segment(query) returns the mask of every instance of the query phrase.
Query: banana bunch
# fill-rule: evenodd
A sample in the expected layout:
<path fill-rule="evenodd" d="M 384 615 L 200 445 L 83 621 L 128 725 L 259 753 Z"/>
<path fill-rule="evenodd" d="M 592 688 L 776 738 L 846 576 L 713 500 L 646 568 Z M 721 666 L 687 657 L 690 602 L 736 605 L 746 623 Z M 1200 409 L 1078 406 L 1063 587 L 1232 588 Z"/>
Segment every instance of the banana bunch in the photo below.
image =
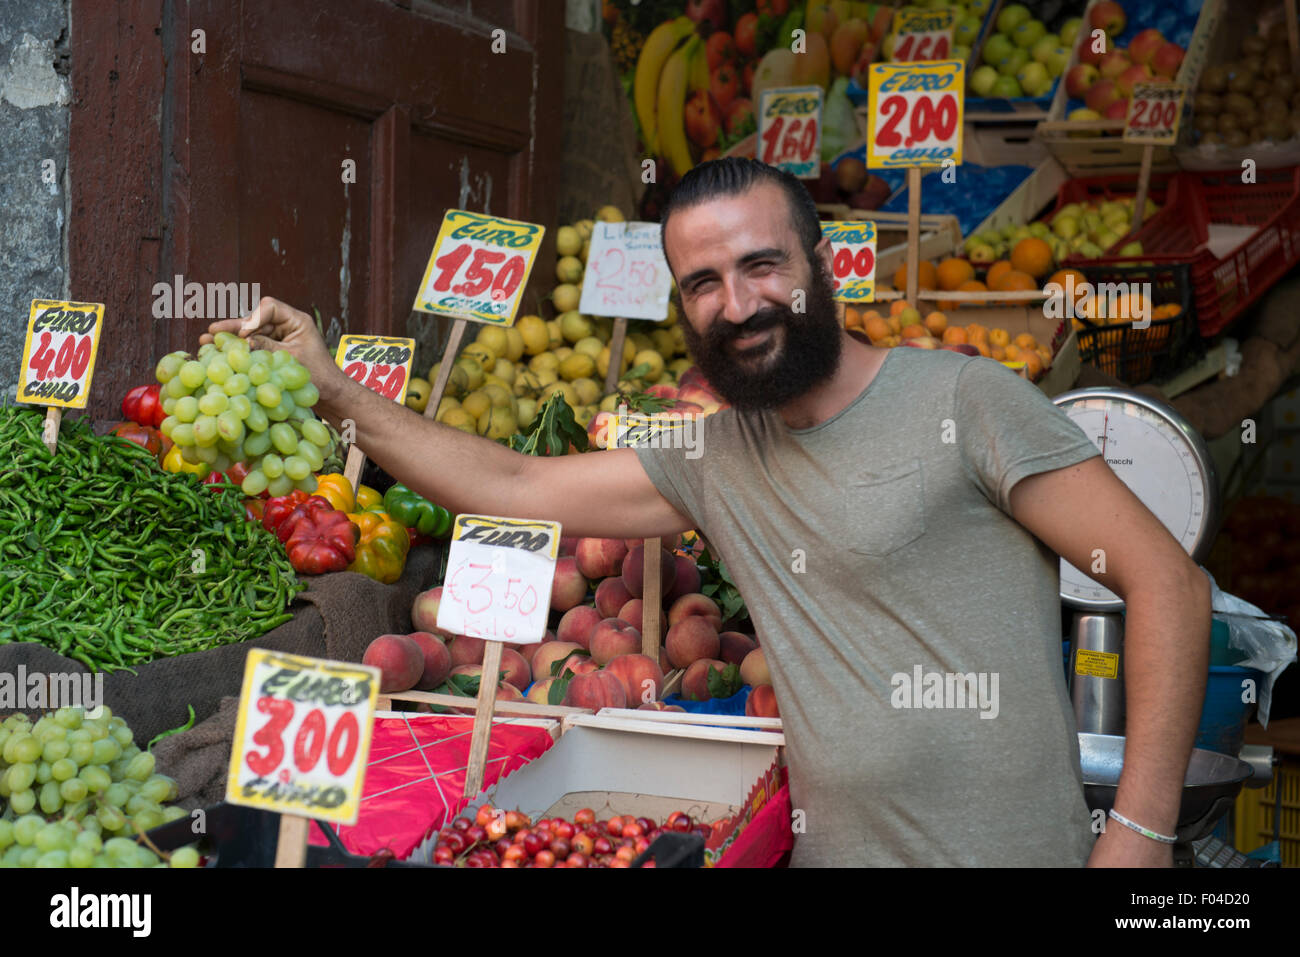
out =
<path fill-rule="evenodd" d="M 658 25 L 648 37 L 638 59 L 633 86 L 634 104 L 648 154 L 665 156 L 676 175 L 681 176 L 694 165 L 685 128 L 685 103 L 689 93 L 708 88 L 709 82 L 704 40 L 695 33 L 695 23 L 685 15 Z"/>

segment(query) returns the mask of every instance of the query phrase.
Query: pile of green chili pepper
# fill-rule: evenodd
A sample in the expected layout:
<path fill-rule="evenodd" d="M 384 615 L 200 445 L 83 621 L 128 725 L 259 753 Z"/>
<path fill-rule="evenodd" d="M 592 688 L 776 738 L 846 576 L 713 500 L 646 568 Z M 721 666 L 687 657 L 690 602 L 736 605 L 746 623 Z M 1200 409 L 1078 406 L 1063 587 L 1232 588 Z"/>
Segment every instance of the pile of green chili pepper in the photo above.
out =
<path fill-rule="evenodd" d="M 303 588 L 276 537 L 245 517 L 242 492 L 234 485 L 204 488 L 191 474 L 162 472 L 149 451 L 119 438 L 94 436 L 85 420 L 64 420 L 53 456 L 42 442 L 43 410 L 0 407 L 0 643 L 39 642 L 96 670 L 109 671 L 258 637 L 291 618 L 285 607 Z"/>

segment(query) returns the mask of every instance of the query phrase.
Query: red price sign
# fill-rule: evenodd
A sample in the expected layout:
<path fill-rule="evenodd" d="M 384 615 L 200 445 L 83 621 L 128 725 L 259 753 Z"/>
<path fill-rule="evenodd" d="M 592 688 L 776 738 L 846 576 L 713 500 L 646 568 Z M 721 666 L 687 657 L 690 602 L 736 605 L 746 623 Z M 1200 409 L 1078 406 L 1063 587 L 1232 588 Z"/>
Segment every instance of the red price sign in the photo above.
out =
<path fill-rule="evenodd" d="M 1132 143 L 1171 146 L 1176 143 L 1186 88 L 1172 83 L 1145 83 L 1135 85 L 1126 119 L 1123 140 Z"/>
<path fill-rule="evenodd" d="M 507 519 L 477 515 L 459 515 L 456 521 L 437 621 L 438 628 L 455 634 L 521 644 L 541 642 L 545 635 L 561 527 L 555 522 Z"/>
<path fill-rule="evenodd" d="M 104 308 L 103 304 L 47 300 L 33 300 L 30 305 L 28 325 L 19 372 L 18 401 L 23 403 L 70 408 L 85 408 L 90 388 L 101 330 Z"/>
<path fill-rule="evenodd" d="M 895 62 L 909 62 L 947 59 L 952 49 L 954 14 L 951 9 L 929 11 L 907 11 L 896 14 L 894 24 L 894 44 L 890 59 Z"/>
<path fill-rule="evenodd" d="M 671 275 L 663 256 L 659 225 L 652 223 L 613 223 L 597 222 L 593 230 L 579 308 L 582 314 L 656 320 L 667 318 Z"/>
<path fill-rule="evenodd" d="M 961 61 L 942 61 L 933 63 L 873 64 L 869 77 L 869 114 L 872 118 L 867 145 L 868 168 L 942 167 L 949 160 L 961 164 L 964 66 Z"/>
<path fill-rule="evenodd" d="M 379 669 L 253 649 L 248 654 L 227 784 L 227 802 L 349 824 L 356 822 L 373 724 L 373 713 L 381 677 Z"/>
<path fill-rule="evenodd" d="M 874 221 L 826 221 L 822 224 L 823 236 L 831 240 L 833 263 L 832 270 L 836 300 L 846 302 L 859 302 L 874 299 L 874 281 L 876 265 L 876 227 Z"/>
<path fill-rule="evenodd" d="M 781 168 L 800 178 L 817 179 L 820 174 L 820 148 L 822 93 L 821 87 L 812 86 L 768 90 L 763 92 L 760 105 L 758 158 L 763 162 Z"/>
<path fill-rule="evenodd" d="M 544 233 L 543 226 L 452 209 L 445 216 L 413 308 L 422 311 L 446 314 L 481 322 L 508 325 L 513 322 L 522 292 Z"/>
<path fill-rule="evenodd" d="M 336 354 L 336 362 L 346 375 L 375 392 L 399 403 L 404 403 L 415 345 L 414 339 L 359 335 L 346 335 L 341 338 Z"/>

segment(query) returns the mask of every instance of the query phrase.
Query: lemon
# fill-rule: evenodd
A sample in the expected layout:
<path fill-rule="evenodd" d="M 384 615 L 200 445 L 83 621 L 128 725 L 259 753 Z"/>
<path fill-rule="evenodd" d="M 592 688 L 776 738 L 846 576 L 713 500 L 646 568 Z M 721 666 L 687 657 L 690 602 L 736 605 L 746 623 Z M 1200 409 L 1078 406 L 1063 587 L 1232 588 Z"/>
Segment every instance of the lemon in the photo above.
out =
<path fill-rule="evenodd" d="M 628 339 L 634 343 L 637 352 L 655 349 L 654 342 L 646 332 L 628 330 Z"/>
<path fill-rule="evenodd" d="M 461 408 L 466 412 L 469 417 L 475 420 L 491 407 L 493 403 L 490 395 L 485 390 L 476 390 L 465 397 L 461 404 Z"/>
<path fill-rule="evenodd" d="M 437 421 L 443 421 L 445 416 L 449 410 L 461 408 L 460 402 L 454 398 L 445 396 L 439 404 L 436 415 Z"/>
<path fill-rule="evenodd" d="M 584 265 L 582 260 L 575 256 L 564 256 L 558 262 L 556 268 L 556 278 L 560 283 L 577 285 L 582 282 Z"/>
<path fill-rule="evenodd" d="M 596 220 L 606 222 L 621 222 L 625 221 L 625 217 L 619 208 L 611 205 L 607 205 L 600 208 L 596 214 Z"/>
<path fill-rule="evenodd" d="M 572 354 L 574 350 L 568 346 L 561 346 L 550 351 L 556 357 L 557 362 L 561 363 Z"/>
<path fill-rule="evenodd" d="M 579 400 L 582 405 L 594 405 L 601 399 L 602 387 L 591 377 L 580 377 L 571 383 L 574 388 Z"/>
<path fill-rule="evenodd" d="M 558 372 L 554 369 L 536 373 L 539 387 L 543 389 L 547 386 L 558 381 Z"/>
<path fill-rule="evenodd" d="M 664 327 L 669 328 L 677 324 L 679 317 L 678 311 L 674 302 L 670 299 L 668 303 L 667 312 L 667 318 L 660 324 Z"/>
<path fill-rule="evenodd" d="M 443 424 L 472 434 L 476 434 L 476 421 L 462 407 L 450 410 L 439 419 Z"/>
<path fill-rule="evenodd" d="M 596 367 L 594 358 L 584 353 L 575 352 L 561 361 L 559 368 L 560 377 L 570 382 L 583 377 L 589 377 L 595 374 Z"/>
<path fill-rule="evenodd" d="M 492 374 L 485 375 L 483 385 L 479 388 L 484 389 L 489 385 L 493 385 L 505 389 L 508 393 L 513 385 L 513 379 L 507 380 Z"/>
<path fill-rule="evenodd" d="M 579 256 L 582 262 L 585 264 L 589 257 L 591 243 L 589 239 L 583 243 Z"/>
<path fill-rule="evenodd" d="M 512 326 L 505 329 L 507 340 L 507 345 L 505 357 L 512 362 L 518 362 L 525 351 L 525 343 L 521 332 L 516 326 Z"/>
<path fill-rule="evenodd" d="M 515 395 L 520 397 L 536 395 L 542 385 L 537 374 L 526 370 L 518 374 L 514 382 L 513 391 Z"/>
<path fill-rule="evenodd" d="M 683 356 L 688 355 L 688 349 L 684 333 L 681 326 L 678 325 L 671 328 L 671 332 L 674 338 L 674 345 L 673 354 Z"/>
<path fill-rule="evenodd" d="M 593 324 L 589 318 L 575 311 L 571 311 L 562 314 L 559 318 L 561 331 L 564 340 L 571 344 L 592 335 L 594 331 Z"/>
<path fill-rule="evenodd" d="M 483 387 L 481 392 L 489 397 L 493 408 L 511 408 L 512 392 L 498 384 L 490 384 Z"/>
<path fill-rule="evenodd" d="M 562 394 L 565 402 L 571 406 L 575 406 L 577 397 L 572 385 L 568 382 L 560 382 L 558 381 L 545 387 L 542 392 L 540 399 L 542 401 L 548 400 L 551 396 L 557 392 Z"/>
<path fill-rule="evenodd" d="M 460 353 L 461 357 L 467 357 L 475 359 L 485 371 L 491 369 L 499 357 L 497 353 L 483 343 L 475 342 L 464 347 Z"/>
<path fill-rule="evenodd" d="M 561 226 L 556 232 L 556 248 L 558 255 L 563 257 L 576 255 L 580 249 L 584 238 L 574 226 Z"/>
<path fill-rule="evenodd" d="M 654 349 L 640 350 L 634 357 L 632 364 L 633 368 L 644 365 L 648 367 L 648 371 L 641 376 L 646 382 L 656 382 L 662 377 L 664 370 L 664 358 Z"/>
<path fill-rule="evenodd" d="M 470 392 L 482 385 L 484 377 L 484 370 L 478 360 L 470 356 L 462 356 L 456 360 L 455 366 L 465 371 L 466 379 L 464 385 L 464 392 Z M 452 379 L 456 371 L 453 369 Z"/>
<path fill-rule="evenodd" d="M 612 393 L 602 399 L 599 405 L 599 411 L 615 413 L 618 411 L 618 407 L 621 397 L 618 393 Z"/>
<path fill-rule="evenodd" d="M 492 369 L 492 374 L 507 382 L 513 382 L 516 372 L 516 365 L 508 359 L 502 358 L 497 360 Z"/>
<path fill-rule="evenodd" d="M 597 408 L 593 405 L 583 405 L 574 409 L 574 415 L 577 422 L 585 429 L 597 413 Z"/>
<path fill-rule="evenodd" d="M 588 336 L 577 341 L 573 347 L 574 351 L 590 355 L 593 359 L 596 358 L 604 347 L 600 339 L 594 336 Z"/>
<path fill-rule="evenodd" d="M 517 418 L 518 424 L 521 429 L 526 428 L 530 425 L 536 416 L 537 400 L 529 398 L 521 398 L 518 402 L 518 414 Z"/>
<path fill-rule="evenodd" d="M 673 375 L 674 380 L 679 380 L 682 374 L 694 364 L 690 358 L 677 358 L 668 364 L 667 371 Z"/>
<path fill-rule="evenodd" d="M 596 317 L 593 322 L 594 329 L 593 334 L 600 340 L 602 344 L 608 344 L 612 337 L 614 319 L 606 317 Z"/>
<path fill-rule="evenodd" d="M 559 360 L 553 352 L 547 351 L 534 356 L 529 360 L 528 367 L 530 371 L 540 374 L 546 371 L 554 372 L 558 368 Z"/>
<path fill-rule="evenodd" d="M 644 391 L 645 383 L 640 379 L 621 378 L 616 387 L 623 392 L 634 393 Z"/>
<path fill-rule="evenodd" d="M 548 344 L 547 348 L 552 350 L 564 344 L 559 318 L 557 318 L 547 321 L 548 340 Z"/>
<path fill-rule="evenodd" d="M 477 433 L 493 440 L 505 439 L 515 434 L 518 430 L 517 420 L 509 408 L 493 408 L 479 417 L 477 421 Z"/>
<path fill-rule="evenodd" d="M 675 351 L 675 340 L 673 334 L 670 329 L 656 329 L 651 333 L 651 337 L 655 350 L 659 352 L 661 356 L 668 357 L 674 355 Z"/>
<path fill-rule="evenodd" d="M 578 309 L 581 296 L 581 291 L 579 287 L 571 283 L 563 283 L 555 288 L 552 295 L 552 301 L 557 312 L 564 313 Z"/>
<path fill-rule="evenodd" d="M 507 334 L 505 326 L 483 325 L 479 329 L 475 342 L 487 348 L 497 357 L 505 356 L 507 349 Z"/>
<path fill-rule="evenodd" d="M 594 229 L 594 221 L 590 219 L 584 219 L 574 224 L 573 227 L 583 242 L 589 240 Z"/>
<path fill-rule="evenodd" d="M 623 345 L 623 360 L 619 370 L 620 374 L 626 371 L 630 366 L 636 350 L 633 344 L 625 338 Z M 609 346 L 605 346 L 597 356 L 597 370 L 602 377 L 608 374 L 610 352 Z"/>
<path fill-rule="evenodd" d="M 519 318 L 513 328 L 520 334 L 523 345 L 523 351 L 530 356 L 535 356 L 548 348 L 550 338 L 546 322 L 536 315 L 527 315 Z"/>
<path fill-rule="evenodd" d="M 414 377 L 409 382 L 405 399 L 405 404 L 410 408 L 420 413 L 425 412 L 431 393 L 431 384 L 425 379 Z"/>

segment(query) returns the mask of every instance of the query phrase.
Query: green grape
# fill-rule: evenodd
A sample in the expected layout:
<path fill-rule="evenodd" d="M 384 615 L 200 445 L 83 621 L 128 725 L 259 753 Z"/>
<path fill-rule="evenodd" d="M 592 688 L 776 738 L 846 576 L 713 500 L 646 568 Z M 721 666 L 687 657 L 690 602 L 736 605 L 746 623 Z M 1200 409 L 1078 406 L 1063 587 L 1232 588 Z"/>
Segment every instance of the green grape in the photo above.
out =
<path fill-rule="evenodd" d="M 162 394 L 169 398 L 178 399 L 190 393 L 190 391 L 183 383 L 179 375 L 178 375 L 167 382 L 162 390 Z"/>
<path fill-rule="evenodd" d="M 14 760 L 10 763 L 27 763 L 34 764 L 40 760 L 43 748 L 41 742 L 29 735 L 19 741 L 14 750 Z"/>
<path fill-rule="evenodd" d="M 249 368 L 246 373 L 250 381 L 250 385 L 259 386 L 268 382 L 270 374 L 270 369 L 268 364 L 255 361 Z"/>
<path fill-rule="evenodd" d="M 114 716 L 112 709 L 106 705 L 102 705 L 100 708 L 100 716 L 98 720 L 103 721 L 110 721 Z M 106 725 L 106 730 L 108 729 Z"/>
<path fill-rule="evenodd" d="M 242 481 L 241 488 L 246 496 L 255 497 L 259 495 L 268 488 L 268 480 L 262 471 L 258 470 L 254 470 L 249 472 Z"/>
<path fill-rule="evenodd" d="M 316 477 L 310 474 L 303 479 L 294 482 L 294 490 L 301 491 L 311 494 L 317 490 L 318 484 Z"/>
<path fill-rule="evenodd" d="M 42 853 L 37 849 L 33 847 L 29 847 L 24 849 L 19 858 L 18 868 L 34 868 Z"/>
<path fill-rule="evenodd" d="M 215 417 L 226 411 L 229 406 L 229 397 L 222 391 L 206 393 L 198 402 L 198 408 L 204 415 Z"/>
<path fill-rule="evenodd" d="M 274 408 L 267 410 L 268 417 L 271 421 L 278 422 L 285 422 L 293 415 L 297 408 L 291 397 L 288 393 L 284 393 L 281 403 Z"/>
<path fill-rule="evenodd" d="M 78 775 L 78 764 L 69 758 L 64 758 L 52 763 L 51 768 L 52 781 L 61 783 Z M 94 746 L 98 746 L 102 742 L 96 742 Z"/>
<path fill-rule="evenodd" d="M 88 817 L 82 823 L 83 828 L 74 839 L 74 845 L 90 849 L 94 853 L 99 853 L 103 845 L 102 840 L 97 831 L 89 829 L 92 824 L 97 829 L 100 825 L 94 817 Z"/>
<path fill-rule="evenodd" d="M 281 372 L 283 387 L 293 391 L 299 389 L 310 383 L 310 374 L 304 366 L 295 361 L 290 364 L 286 365 Z"/>
<path fill-rule="evenodd" d="M 224 384 L 234 373 L 227 361 L 221 356 L 216 356 L 209 365 L 207 373 L 210 380 L 218 384 Z"/>
<path fill-rule="evenodd" d="M 187 423 L 182 423 L 175 426 L 170 437 L 175 444 L 182 447 L 183 450 L 188 447 L 193 447 L 195 443 L 194 427 Z"/>
<path fill-rule="evenodd" d="M 149 779 L 154 773 L 156 761 L 151 752 L 143 751 L 133 757 L 127 768 L 124 779 L 139 782 L 143 782 Z"/>
<path fill-rule="evenodd" d="M 125 785 L 124 782 L 119 780 L 110 785 L 104 792 L 101 799 L 108 805 L 123 808 L 132 796 L 129 790 Z"/>
<path fill-rule="evenodd" d="M 296 455 L 291 455 L 284 459 L 284 475 L 294 481 L 305 479 L 311 472 L 311 467 L 307 460 Z"/>
<path fill-rule="evenodd" d="M 155 372 L 156 379 L 160 383 L 165 384 L 178 374 L 185 361 L 182 355 L 176 353 L 172 353 L 162 357 L 156 365 Z"/>
<path fill-rule="evenodd" d="M 48 815 L 54 814 L 62 807 L 63 801 L 59 788 L 59 784 L 52 780 L 41 787 L 38 799 L 39 805 L 44 813 Z"/>
<path fill-rule="evenodd" d="M 234 413 L 241 422 L 247 419 L 251 412 L 252 404 L 247 395 L 241 393 L 231 397 L 229 411 Z"/>
<path fill-rule="evenodd" d="M 240 373 L 234 373 L 224 382 L 223 389 L 226 395 L 232 398 L 243 395 L 249 391 L 252 386 L 247 375 Z"/>
<path fill-rule="evenodd" d="M 284 475 L 275 479 L 271 480 L 268 486 L 268 491 L 272 497 L 277 497 L 289 494 L 293 489 L 293 481 Z"/>
<path fill-rule="evenodd" d="M 281 349 L 271 353 L 271 364 L 273 368 L 278 369 L 286 366 L 289 362 L 294 361 L 292 355 L 285 350 Z"/>
<path fill-rule="evenodd" d="M 262 457 L 261 464 L 261 469 L 270 481 L 277 479 L 283 475 L 283 460 L 279 455 L 272 453 L 267 453 Z"/>
<path fill-rule="evenodd" d="M 283 455 L 291 455 L 297 450 L 297 438 L 292 426 L 286 423 L 278 423 L 271 426 L 269 431 L 273 444 L 277 451 Z"/>
<path fill-rule="evenodd" d="M 32 867 L 39 868 L 67 868 L 69 865 L 69 855 L 67 851 L 59 849 L 47 852 L 39 856 Z"/>
<path fill-rule="evenodd" d="M 0 755 L 6 763 L 15 763 L 18 761 L 17 754 L 17 745 L 31 735 L 25 731 L 16 733 L 11 733 L 4 743 L 3 749 L 0 749 Z"/>
<path fill-rule="evenodd" d="M 281 390 L 268 382 L 257 386 L 256 392 L 257 403 L 268 409 L 278 406 L 281 401 Z"/>
<path fill-rule="evenodd" d="M 68 851 L 68 867 L 79 869 L 84 869 L 92 867 L 94 863 L 95 853 L 88 847 L 77 845 Z"/>
<path fill-rule="evenodd" d="M 170 397 L 163 397 L 160 404 L 165 415 L 172 415 L 175 409 L 175 405 L 178 400 Z"/>
<path fill-rule="evenodd" d="M 208 445 L 200 444 L 194 448 L 197 460 L 210 466 L 214 464 L 218 458 L 219 454 L 215 446 L 215 439 L 212 444 Z"/>
<path fill-rule="evenodd" d="M 310 471 L 318 471 L 323 467 L 324 461 L 323 456 L 320 449 L 305 438 L 298 443 L 296 454 L 297 456 L 303 459 L 308 463 Z"/>
<path fill-rule="evenodd" d="M 163 816 L 164 822 L 168 823 L 189 816 L 184 808 L 176 805 L 170 805 L 163 808 Z"/>
<path fill-rule="evenodd" d="M 166 775 L 154 774 L 142 786 L 140 793 L 161 806 L 164 802 L 177 799 L 178 793 L 177 782 Z"/>
<path fill-rule="evenodd" d="M 118 808 L 109 806 L 99 806 L 94 815 L 104 830 L 111 833 L 119 831 L 126 825 L 126 815 Z"/>
<path fill-rule="evenodd" d="M 245 432 L 244 422 L 235 411 L 223 411 L 217 418 L 217 430 L 221 437 L 233 442 L 238 442 L 243 440 Z"/>
<path fill-rule="evenodd" d="M 249 415 L 245 418 L 245 425 L 248 430 L 259 433 L 266 431 L 269 426 L 269 419 L 264 408 L 259 404 L 251 402 Z"/>
<path fill-rule="evenodd" d="M 46 822 L 38 815 L 27 813 L 15 819 L 13 825 L 15 842 L 20 846 L 25 847 L 32 846 L 39 831 L 44 827 Z"/>
<path fill-rule="evenodd" d="M 10 792 L 27 790 L 35 780 L 37 772 L 37 765 L 30 763 L 21 763 L 10 766 L 6 773 L 7 782 Z"/>
<path fill-rule="evenodd" d="M 236 374 L 243 374 L 248 372 L 252 364 L 249 350 L 245 343 L 228 348 L 225 356 L 227 363 Z"/>
<path fill-rule="evenodd" d="M 330 433 L 324 424 L 313 418 L 303 422 L 298 426 L 305 440 L 322 449 L 326 449 L 331 441 Z M 300 406 L 304 405 L 295 395 L 294 400 Z"/>
<path fill-rule="evenodd" d="M 212 464 L 212 471 L 217 472 L 224 472 L 233 465 L 233 459 L 225 453 L 219 451 L 215 461 Z"/>
<path fill-rule="evenodd" d="M 205 380 L 206 374 L 202 364 L 192 359 L 183 364 L 177 375 L 182 385 L 189 390 L 197 389 Z"/>
<path fill-rule="evenodd" d="M 31 813 L 37 804 L 36 792 L 30 788 L 25 790 L 11 793 L 9 797 L 9 805 L 13 812 L 20 815 Z"/>
<path fill-rule="evenodd" d="M 85 741 L 76 741 L 71 744 L 68 756 L 80 767 L 90 764 L 93 751 L 93 742 Z"/>
<path fill-rule="evenodd" d="M 108 727 L 106 718 L 88 719 L 83 724 L 83 729 L 88 735 L 88 739 L 92 741 L 96 741 L 108 736 Z"/>
<path fill-rule="evenodd" d="M 201 346 L 198 352 L 199 360 L 205 364 L 210 361 L 213 356 L 217 351 L 217 346 L 213 343 L 208 343 Z"/>
<path fill-rule="evenodd" d="M 107 736 L 93 743 L 93 750 L 92 759 L 95 764 L 108 764 L 117 759 L 121 753 L 121 747 L 114 738 Z"/>
<path fill-rule="evenodd" d="M 72 778 L 62 782 L 60 786 L 60 793 L 64 801 L 70 803 L 75 803 L 85 799 L 90 791 L 83 780 L 79 778 Z"/>
<path fill-rule="evenodd" d="M 133 839 L 125 837 L 114 837 L 103 843 L 103 853 L 111 858 L 134 858 L 138 846 Z"/>
<path fill-rule="evenodd" d="M 275 388 L 283 390 L 284 386 L 282 376 L 282 370 L 273 365 L 268 380 L 268 384 L 273 385 Z"/>
<path fill-rule="evenodd" d="M 316 405 L 319 398 L 319 392 L 315 385 L 310 382 L 298 389 L 291 390 L 291 395 L 295 403 L 300 407 L 308 409 Z"/>
<path fill-rule="evenodd" d="M 81 742 L 92 742 L 91 734 L 88 728 L 79 726 L 68 733 L 67 740 L 72 743 Z"/>
<path fill-rule="evenodd" d="M 244 440 L 244 449 L 247 456 L 254 458 L 263 455 L 271 449 L 271 437 L 269 431 L 256 432 L 247 433 Z"/>
<path fill-rule="evenodd" d="M 170 866 L 174 868 L 196 868 L 200 860 L 200 856 L 195 848 L 190 846 L 177 849 L 170 854 Z"/>
<path fill-rule="evenodd" d="M 187 395 L 177 400 L 174 415 L 182 423 L 193 423 L 200 413 L 200 401 L 191 395 Z"/>
<path fill-rule="evenodd" d="M 135 853 L 135 861 L 134 866 L 142 869 L 153 867 L 159 864 L 160 860 L 157 855 L 147 848 L 142 846 L 137 846 Z"/>
<path fill-rule="evenodd" d="M 14 822 L 0 817 L 0 850 L 4 850 L 13 845 L 15 840 L 14 833 Z"/>
<path fill-rule="evenodd" d="M 174 415 L 168 414 L 159 426 L 159 431 L 166 437 L 170 439 L 175 426 L 180 423 L 178 418 Z"/>
<path fill-rule="evenodd" d="M 91 765 L 81 769 L 78 776 L 87 784 L 91 791 L 98 792 L 106 790 L 113 782 L 111 776 L 107 770 L 97 765 Z"/>
<path fill-rule="evenodd" d="M 160 810 L 157 802 L 147 796 L 142 791 L 131 796 L 128 800 L 124 809 L 128 815 L 134 816 L 145 810 Z"/>
<path fill-rule="evenodd" d="M 229 332 L 223 331 L 214 335 L 213 340 L 214 345 L 219 349 L 223 351 L 229 349 L 231 345 L 240 341 L 238 336 Z"/>
<path fill-rule="evenodd" d="M 201 415 L 194 421 L 194 433 L 196 443 L 202 447 L 214 447 L 218 436 L 216 417 L 209 415 Z"/>
<path fill-rule="evenodd" d="M 72 845 L 72 839 L 62 827 L 52 824 L 48 824 L 37 833 L 33 846 L 44 852 L 60 849 L 66 849 Z"/>
<path fill-rule="evenodd" d="M 52 762 L 57 761 L 68 756 L 70 752 L 71 746 L 66 737 L 61 739 L 57 738 L 48 739 L 45 744 L 42 753 L 42 758 L 47 761 Z"/>
<path fill-rule="evenodd" d="M 134 744 L 134 737 L 129 727 L 124 725 L 111 728 L 110 735 L 123 747 L 123 757 L 132 757 L 136 754 L 138 754 L 140 749 Z"/>
<path fill-rule="evenodd" d="M 37 765 L 35 781 L 38 783 L 43 784 L 53 779 L 52 766 L 49 762 L 43 760 Z"/>
<path fill-rule="evenodd" d="M 146 832 L 164 823 L 161 808 L 153 807 L 144 809 L 136 813 L 132 819 L 133 830 L 140 832 Z"/>

